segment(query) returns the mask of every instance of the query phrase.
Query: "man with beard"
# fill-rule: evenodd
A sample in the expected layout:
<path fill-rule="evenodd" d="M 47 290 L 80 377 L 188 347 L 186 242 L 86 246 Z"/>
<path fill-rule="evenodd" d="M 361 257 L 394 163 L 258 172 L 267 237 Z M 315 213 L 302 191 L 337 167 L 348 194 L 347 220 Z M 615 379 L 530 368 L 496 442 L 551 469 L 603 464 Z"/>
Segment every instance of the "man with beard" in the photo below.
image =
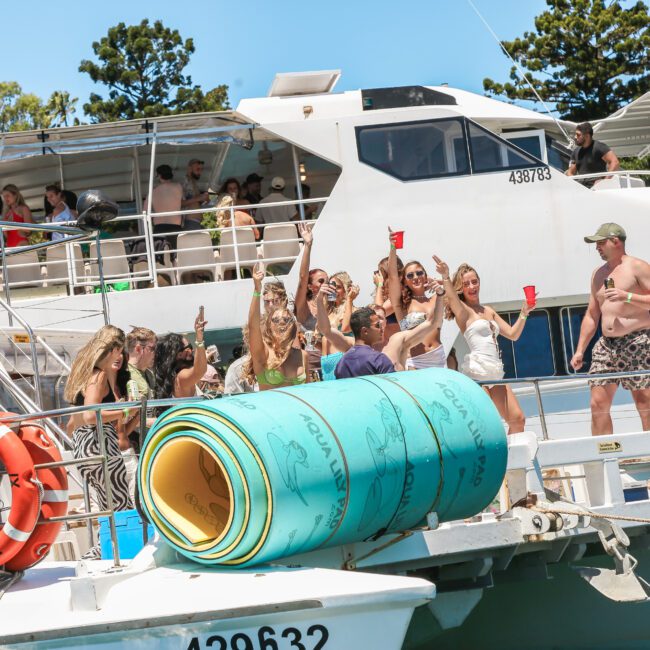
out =
<path fill-rule="evenodd" d="M 156 347 L 154 364 L 155 386 L 155 395 L 157 399 L 192 397 L 196 395 L 196 386 L 207 371 L 207 361 L 204 338 L 204 329 L 207 322 L 203 318 L 201 309 L 194 322 L 196 352 L 194 352 L 192 344 L 183 336 L 173 333 L 159 338 Z M 170 407 L 164 407 L 158 410 L 158 415 L 165 410 Z"/>
<path fill-rule="evenodd" d="M 188 162 L 186 177 L 182 183 L 183 197 L 181 204 L 182 208 L 193 210 L 201 208 L 209 199 L 209 192 L 201 191 L 198 184 L 201 177 L 204 166 L 204 161 L 194 158 Z M 198 213 L 184 214 L 183 225 L 183 230 L 201 230 L 202 214 Z"/>
<path fill-rule="evenodd" d="M 606 223 L 601 225 L 595 234 L 584 238 L 586 243 L 595 243 L 597 251 L 606 263 L 595 270 L 592 276 L 590 300 L 581 327 L 579 340 L 571 362 L 572 367 L 577 371 L 582 367 L 585 349 L 595 333 L 600 319 L 603 334 L 594 347 L 589 374 L 642 371 L 650 369 L 650 263 L 626 254 L 626 231 L 617 223 Z M 613 428 L 610 409 L 619 382 L 623 388 L 630 390 L 641 419 L 643 430 L 650 431 L 650 375 L 633 377 L 590 379 L 592 422 L 592 435 L 613 434 Z"/>

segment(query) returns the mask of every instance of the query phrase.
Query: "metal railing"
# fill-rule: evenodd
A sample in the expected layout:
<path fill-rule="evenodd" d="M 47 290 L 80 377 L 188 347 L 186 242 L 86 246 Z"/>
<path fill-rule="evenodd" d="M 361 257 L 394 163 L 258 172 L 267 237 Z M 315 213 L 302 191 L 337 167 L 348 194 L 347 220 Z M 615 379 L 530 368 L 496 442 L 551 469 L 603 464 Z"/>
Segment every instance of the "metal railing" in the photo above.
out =
<path fill-rule="evenodd" d="M 634 186 L 632 182 L 632 177 L 641 176 L 650 177 L 650 170 L 621 170 L 609 171 L 594 173 L 575 175 L 569 177 L 577 181 L 590 180 L 595 181 L 612 178 L 622 179 L 624 182 L 619 181 L 619 189 L 634 189 Z"/>
<path fill-rule="evenodd" d="M 650 376 L 650 370 L 626 372 L 590 374 L 586 373 L 576 374 L 569 375 L 565 377 L 559 376 L 549 376 L 479 381 L 478 384 L 482 386 L 488 387 L 496 385 L 509 385 L 524 386 L 531 385 L 537 402 L 538 412 L 543 440 L 549 440 L 548 429 L 540 385 L 546 383 L 560 384 L 564 382 L 571 382 L 572 387 L 580 385 L 587 385 L 590 380 L 601 379 L 614 379 L 636 377 Z"/>
<path fill-rule="evenodd" d="M 223 265 L 233 269 L 235 278 L 240 278 L 243 269 L 251 267 L 258 259 L 268 264 L 293 263 L 299 253 L 281 257 L 262 256 L 264 244 L 276 246 L 301 242 L 297 229 L 295 238 L 264 240 L 263 229 L 279 225 L 297 225 L 298 221 L 305 220 L 305 206 L 327 203 L 327 197 L 307 199 L 223 207 L 212 206 L 175 212 L 142 213 L 117 217 L 111 223 L 135 222 L 140 233 L 104 239 L 95 234 L 82 232 L 71 222 L 56 224 L 18 224 L 0 221 L 0 247 L 5 300 L 11 305 L 10 289 L 34 287 L 66 286 L 71 294 L 76 289 L 83 289 L 88 292 L 99 286 L 103 296 L 107 284 L 129 282 L 129 289 L 136 289 L 144 283 L 158 286 L 158 275 L 172 274 L 181 278 L 182 274 L 203 269 L 205 264 L 177 264 L 172 262 L 178 255 L 210 249 L 214 258 L 214 280 L 223 279 L 223 273 L 217 273 Z M 296 207 L 296 215 L 292 221 L 206 228 L 186 230 L 180 224 L 177 231 L 154 232 L 156 222 L 162 218 L 176 217 L 180 220 L 190 217 L 228 212 L 230 224 L 235 224 L 235 213 L 277 208 L 275 207 Z M 67 239 L 8 248 L 4 244 L 4 231 L 23 230 L 50 232 L 63 232 Z M 163 250 L 156 250 L 156 242 L 192 232 L 205 232 L 210 235 L 211 245 L 183 249 L 168 247 Z M 29 260 L 29 252 L 66 247 L 66 256 L 39 259 L 33 254 Z M 113 241 L 122 241 L 125 251 L 119 255 L 102 253 L 102 244 L 105 248 Z M 242 259 L 243 248 L 253 245 L 257 248 L 255 259 Z M 212 241 L 216 233 L 222 240 L 221 233 L 232 233 L 232 242 L 216 243 Z M 96 255 L 83 255 L 81 245 L 88 246 L 94 242 Z M 253 241 L 241 234 L 257 228 L 261 236 Z M 8 264 L 8 257 L 24 255 L 25 261 Z M 23 279 L 11 279 L 12 275 L 22 275 Z M 169 261 L 156 264 L 161 259 Z M 64 274 L 61 267 L 66 265 Z"/>
<path fill-rule="evenodd" d="M 140 408 L 141 421 L 143 413 L 149 408 L 172 406 L 185 403 L 195 403 L 199 400 L 195 397 L 121 402 L 68 407 L 46 411 L 38 411 L 31 413 L 6 416 L 0 416 L 0 423 L 10 427 L 18 425 L 27 420 L 31 422 L 42 420 L 50 421 L 57 417 L 70 416 L 86 412 L 96 412 L 97 429 L 100 453 L 97 455 L 34 465 L 35 470 L 57 467 L 71 467 L 82 465 L 102 464 L 103 470 L 102 475 L 106 497 L 107 509 L 93 512 L 90 511 L 87 490 L 83 489 L 87 512 L 71 514 L 39 520 L 36 525 L 54 522 L 67 522 L 85 520 L 90 524 L 92 520 L 101 517 L 108 517 L 111 543 L 113 554 L 113 567 L 121 567 L 115 520 L 114 500 L 108 470 L 108 457 L 106 449 L 106 436 L 101 412 L 109 410 L 120 410 L 126 408 Z M 92 529 L 90 529 L 88 538 L 92 540 Z"/>

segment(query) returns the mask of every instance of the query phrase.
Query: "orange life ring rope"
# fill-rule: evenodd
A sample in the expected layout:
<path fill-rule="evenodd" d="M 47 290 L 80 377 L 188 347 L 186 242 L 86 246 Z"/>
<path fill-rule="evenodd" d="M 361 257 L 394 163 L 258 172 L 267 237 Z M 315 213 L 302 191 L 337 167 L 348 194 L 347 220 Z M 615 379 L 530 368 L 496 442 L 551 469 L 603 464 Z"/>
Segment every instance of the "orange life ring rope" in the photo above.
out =
<path fill-rule="evenodd" d="M 39 486 L 34 467 L 34 463 L 27 449 L 17 434 L 4 424 L 0 424 L 0 459 L 5 466 L 11 485 L 12 503 L 8 518 L 0 530 L 0 565 L 5 565 L 17 555 L 32 534 L 40 513 L 40 505 Z"/>
<path fill-rule="evenodd" d="M 43 488 L 40 512 L 41 521 L 67 514 L 68 500 L 68 479 L 65 467 L 36 469 L 37 477 Z M 36 526 L 29 538 L 15 556 L 5 564 L 5 569 L 12 572 L 24 570 L 35 565 L 45 557 L 64 523 L 56 521 L 49 523 L 41 523 Z M 61 461 L 62 457 L 58 448 L 42 427 L 33 422 L 22 422 L 17 435 L 31 457 L 32 462 L 36 465 Z"/>

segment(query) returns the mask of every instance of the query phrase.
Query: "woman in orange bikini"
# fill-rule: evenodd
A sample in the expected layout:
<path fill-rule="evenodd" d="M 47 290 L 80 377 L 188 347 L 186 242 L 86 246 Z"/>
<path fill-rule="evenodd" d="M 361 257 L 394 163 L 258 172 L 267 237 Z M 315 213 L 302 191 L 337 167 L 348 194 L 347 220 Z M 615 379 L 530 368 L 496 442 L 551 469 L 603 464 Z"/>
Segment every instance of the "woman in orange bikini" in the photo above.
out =
<path fill-rule="evenodd" d="M 17 186 L 13 184 L 8 184 L 3 187 L 2 192 L 2 197 L 5 207 L 2 216 L 3 221 L 11 221 L 17 223 L 33 223 L 32 214 Z M 13 247 L 27 245 L 28 242 L 29 230 L 6 230 L 6 247 Z"/>

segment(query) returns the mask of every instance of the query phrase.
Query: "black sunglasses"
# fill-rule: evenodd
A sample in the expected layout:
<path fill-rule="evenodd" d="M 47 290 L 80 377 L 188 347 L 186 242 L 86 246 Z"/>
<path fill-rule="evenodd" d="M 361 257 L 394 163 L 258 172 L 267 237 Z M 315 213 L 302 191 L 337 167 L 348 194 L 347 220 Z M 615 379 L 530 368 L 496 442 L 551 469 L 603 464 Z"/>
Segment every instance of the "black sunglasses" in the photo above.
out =
<path fill-rule="evenodd" d="M 416 270 L 418 271 L 406 273 L 406 278 L 410 280 L 414 279 L 416 277 L 422 277 L 425 275 L 425 271 L 421 270 Z"/>
<path fill-rule="evenodd" d="M 193 349 L 193 345 L 190 343 L 187 344 L 181 348 L 180 352 L 183 352 L 187 350 L 191 350 Z"/>

